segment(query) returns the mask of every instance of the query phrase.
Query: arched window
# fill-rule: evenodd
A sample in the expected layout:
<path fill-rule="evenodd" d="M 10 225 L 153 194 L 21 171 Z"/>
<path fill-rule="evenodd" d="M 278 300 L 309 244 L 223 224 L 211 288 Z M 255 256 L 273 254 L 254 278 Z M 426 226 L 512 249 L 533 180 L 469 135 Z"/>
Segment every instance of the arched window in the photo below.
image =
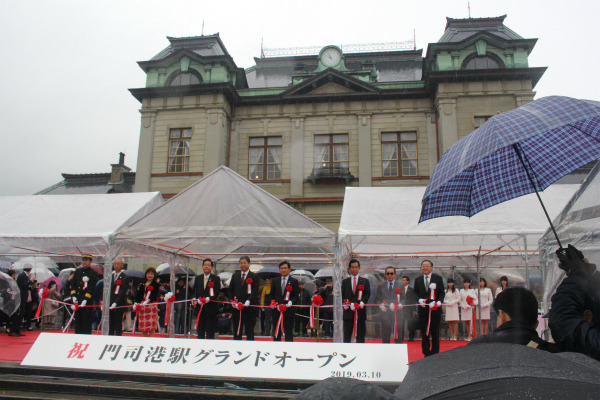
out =
<path fill-rule="evenodd" d="M 499 69 L 504 68 L 504 65 L 500 59 L 496 56 L 490 53 L 485 54 L 487 55 L 481 56 L 473 55 L 465 59 L 463 63 L 462 69 L 472 69 Z"/>
<path fill-rule="evenodd" d="M 166 82 L 165 86 L 183 86 L 199 84 L 202 82 L 202 78 L 197 72 L 193 71 L 187 71 L 185 72 L 181 71 L 177 71 L 170 76 Z"/>

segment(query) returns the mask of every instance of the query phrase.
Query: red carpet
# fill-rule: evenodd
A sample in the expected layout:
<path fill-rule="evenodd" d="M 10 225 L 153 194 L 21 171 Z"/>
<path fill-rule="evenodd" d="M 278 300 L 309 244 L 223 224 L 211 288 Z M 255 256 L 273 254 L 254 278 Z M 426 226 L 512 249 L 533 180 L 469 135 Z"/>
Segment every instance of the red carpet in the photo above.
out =
<path fill-rule="evenodd" d="M 26 331 L 24 337 L 11 337 L 6 334 L 0 334 L 0 347 L 2 350 L 0 353 L 0 362 L 14 362 L 19 363 L 22 361 L 40 333 L 39 331 Z M 421 350 L 421 340 L 416 340 L 412 342 L 405 342 L 408 347 L 408 351 L 409 363 L 423 358 Z M 441 341 L 440 348 L 442 352 L 467 345 L 467 341 Z M 314 342 L 317 340 L 310 338 L 295 338 L 295 341 L 304 342 Z M 232 336 L 221 336 L 220 340 L 232 340 Z M 257 337 L 256 340 L 272 340 L 267 337 Z M 320 342 L 332 342 L 332 339 L 321 339 Z M 367 340 L 367 343 L 380 343 L 375 340 Z M 166 335 L 155 335 L 158 337 L 166 337 Z M 49 331 L 52 332 L 60 332 L 58 331 Z M 137 334 L 134 336 L 142 336 Z"/>

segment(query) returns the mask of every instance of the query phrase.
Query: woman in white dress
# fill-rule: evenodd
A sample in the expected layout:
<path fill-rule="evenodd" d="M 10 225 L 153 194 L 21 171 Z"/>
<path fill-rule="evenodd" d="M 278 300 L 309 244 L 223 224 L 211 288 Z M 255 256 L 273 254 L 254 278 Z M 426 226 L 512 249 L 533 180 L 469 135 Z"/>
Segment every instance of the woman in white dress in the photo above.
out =
<path fill-rule="evenodd" d="M 493 296 L 490 288 L 487 287 L 487 282 L 484 278 L 480 278 L 480 294 L 481 335 L 485 335 L 488 334 L 488 329 L 490 317 L 490 308 L 493 302 Z"/>
<path fill-rule="evenodd" d="M 508 279 L 506 276 L 502 276 L 500 279 L 501 281 L 501 285 L 496 289 L 495 296 L 496 298 L 504 289 L 505 291 L 508 287 Z"/>
<path fill-rule="evenodd" d="M 458 332 L 458 321 L 460 320 L 459 313 L 459 304 L 461 299 L 459 291 L 455 287 L 455 283 L 452 278 L 448 278 L 447 283 L 447 288 L 445 292 L 444 302 L 445 306 L 445 319 L 448 323 L 452 341 L 456 341 Z"/>
<path fill-rule="evenodd" d="M 460 305 L 462 309 L 461 314 L 461 319 L 465 324 L 466 331 L 468 332 L 468 340 L 470 341 L 472 338 L 471 322 L 472 318 L 472 308 L 477 305 L 477 298 L 476 291 L 470 288 L 471 284 L 470 278 L 464 278 L 463 283 L 464 288 L 460 290 L 460 296 L 461 298 Z M 472 299 L 472 304 L 469 304 L 468 299 L 469 295 Z"/>

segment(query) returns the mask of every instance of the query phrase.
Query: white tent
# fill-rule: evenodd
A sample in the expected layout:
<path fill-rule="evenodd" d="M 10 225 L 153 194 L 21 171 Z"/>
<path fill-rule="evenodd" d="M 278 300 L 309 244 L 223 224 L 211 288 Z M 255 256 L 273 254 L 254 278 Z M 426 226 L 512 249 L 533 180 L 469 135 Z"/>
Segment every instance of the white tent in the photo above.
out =
<path fill-rule="evenodd" d="M 475 266 L 479 260 L 490 266 L 524 266 L 538 263 L 537 242 L 547 228 L 548 224 L 535 194 L 526 195 L 498 205 L 483 211 L 470 218 L 458 216 L 438 218 L 418 223 L 425 187 L 363 188 L 346 188 L 338 239 L 346 256 L 360 257 L 361 263 L 369 267 L 380 267 L 387 265 L 418 268 L 423 258 L 431 259 L 437 266 Z M 580 185 L 553 185 L 544 191 L 541 196 L 551 217 L 556 216 Z"/>
<path fill-rule="evenodd" d="M 593 263 L 600 265 L 600 163 L 597 163 L 584 182 L 562 211 L 553 221 L 556 230 L 563 247 L 571 244 L 580 250 Z M 540 255 L 540 262 L 545 275 L 545 281 L 544 303 L 546 312 L 550 305 L 550 298 L 566 274 L 559 268 L 555 252 L 559 246 L 553 233 L 549 228 L 539 241 Z"/>
<path fill-rule="evenodd" d="M 0 255 L 13 257 L 17 256 L 40 255 L 57 257 L 80 256 L 84 253 L 95 255 L 106 255 L 109 245 L 109 239 L 120 229 L 137 220 L 163 203 L 160 192 L 148 193 L 73 195 L 0 196 Z"/>
<path fill-rule="evenodd" d="M 200 259 L 210 258 L 224 264 L 231 263 L 236 265 L 240 255 L 249 255 L 255 263 L 279 262 L 284 257 L 301 262 L 315 262 L 315 267 L 329 265 L 334 252 L 335 234 L 228 168 L 221 166 L 148 215 L 120 232 L 115 239 L 116 243 L 141 256 L 152 256 L 164 259 L 166 255 Z"/>

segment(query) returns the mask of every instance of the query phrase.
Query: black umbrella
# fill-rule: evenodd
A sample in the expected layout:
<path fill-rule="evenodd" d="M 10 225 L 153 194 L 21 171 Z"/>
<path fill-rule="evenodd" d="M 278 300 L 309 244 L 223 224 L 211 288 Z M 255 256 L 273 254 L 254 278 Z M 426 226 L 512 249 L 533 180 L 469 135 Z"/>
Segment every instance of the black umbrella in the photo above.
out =
<path fill-rule="evenodd" d="M 264 279 L 273 278 L 280 276 L 279 268 L 277 267 L 265 267 L 258 271 L 257 273 L 260 277 Z"/>
<path fill-rule="evenodd" d="M 600 365 L 597 361 L 579 353 L 566 353 L 554 354 L 522 345 L 498 343 L 472 345 L 438 354 L 412 363 L 402 383 L 394 394 L 400 399 L 494 399 L 517 398 L 561 399 L 570 398 L 596 398 L 600 392 Z"/>
<path fill-rule="evenodd" d="M 130 279 L 135 280 L 145 280 L 145 275 L 143 271 L 135 270 L 125 270 L 123 271 Z"/>

